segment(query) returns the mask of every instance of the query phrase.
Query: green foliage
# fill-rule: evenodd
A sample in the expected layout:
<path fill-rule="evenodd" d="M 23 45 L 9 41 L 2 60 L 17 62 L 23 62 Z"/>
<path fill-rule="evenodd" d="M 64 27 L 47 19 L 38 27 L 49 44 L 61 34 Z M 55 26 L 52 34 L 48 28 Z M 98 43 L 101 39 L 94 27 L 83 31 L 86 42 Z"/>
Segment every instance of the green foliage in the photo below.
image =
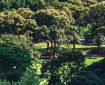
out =
<path fill-rule="evenodd" d="M 49 61 L 42 64 L 42 73 L 41 78 L 47 78 L 45 79 L 49 80 L 49 85 L 54 84 L 54 85 L 57 84 L 63 84 L 67 82 L 67 81 L 64 80 L 69 76 L 71 76 L 76 73 L 80 71 L 80 68 L 81 70 L 84 66 L 84 59 L 83 55 L 79 52 L 72 53 L 64 52 L 66 53 L 62 53 L 61 58 L 60 56 L 59 60 Z"/>
<path fill-rule="evenodd" d="M 4 34 L 0 35 L 0 44 L 3 44 L 4 43 L 8 45 L 20 47 L 20 48 L 28 50 L 28 51 L 32 58 L 36 59 L 37 58 L 41 55 L 40 54 L 36 49 L 36 46 L 35 48 L 33 41 L 32 43 L 32 38 L 28 36 L 24 35 L 20 35 L 6 34 L 2 35 Z"/>
<path fill-rule="evenodd" d="M 65 10 L 67 9 L 60 11 L 62 10 L 58 10 L 51 8 L 45 8 L 47 9 L 42 9 L 37 11 L 35 15 L 36 21 L 39 26 L 43 26 L 44 25 L 49 26 L 53 25 L 62 26 L 62 24 L 65 25 L 73 24 L 74 20 L 72 17 L 71 13 L 68 14 Z"/>
<path fill-rule="evenodd" d="M 66 36 L 65 35 L 66 28 L 67 30 L 74 22 L 74 20 L 72 16 L 71 12 L 69 12 L 69 9 L 65 7 L 66 8 L 61 9 L 63 10 L 58 10 L 53 8 L 49 8 L 38 10 L 35 14 L 35 18 L 38 25 L 40 27 L 39 30 L 35 31 L 38 32 L 34 34 L 36 35 L 35 37 L 39 38 L 39 36 L 42 40 L 46 41 L 46 40 L 51 42 L 54 43 L 65 41 L 64 40 Z"/>
<path fill-rule="evenodd" d="M 21 77 L 20 81 L 13 84 L 14 85 L 39 85 L 39 80 L 38 76 L 35 71 L 35 69 L 27 69 L 23 76 Z"/>
<path fill-rule="evenodd" d="M 13 81 L 17 81 L 22 77 L 20 76 L 24 73 L 22 72 L 25 72 L 27 67 L 30 65 L 31 65 L 31 60 L 32 60 L 30 55 L 27 51 L 27 50 L 22 49 L 18 47 L 13 47 L 8 45 L 2 44 L 0 44 L 0 59 L 1 57 L 0 61 L 1 65 L 0 63 L 0 78 L 3 79 L 9 80 L 10 82 Z"/>
<path fill-rule="evenodd" d="M 68 2 L 74 4 L 78 5 L 82 4 L 81 0 L 74 0 L 76 1 L 72 0 L 67 0 Z"/>
<path fill-rule="evenodd" d="M 5 80 L 0 80 L 0 85 L 31 85 L 29 84 L 34 85 L 39 85 L 39 81 L 38 77 L 33 69 L 27 69 L 23 76 L 21 77 L 20 81 L 16 82 L 13 82 L 11 83 Z"/>
<path fill-rule="evenodd" d="M 1 30 L 0 28 L 0 33 L 5 33 L 20 34 L 26 34 L 28 31 L 30 35 L 32 32 L 31 31 L 35 29 L 36 26 L 37 28 L 36 21 L 31 17 L 33 16 L 33 12 L 28 8 L 20 8 L 16 11 L 17 10 L 6 12 L 0 12 L 0 24 Z"/>
<path fill-rule="evenodd" d="M 30 1 L 26 4 L 29 4 L 29 6 L 32 10 L 36 10 L 44 8 L 46 4 L 44 0 L 28 0 Z"/>
<path fill-rule="evenodd" d="M 8 34 L 2 35 L 4 34 L 0 35 L 0 43 L 5 43 L 10 45 L 14 45 L 22 48 L 22 47 L 28 49 L 32 46 L 30 46 L 32 43 L 32 39 L 30 37 L 23 35 L 18 35 Z"/>
<path fill-rule="evenodd" d="M 104 11 L 105 6 L 105 2 L 101 2 L 101 3 L 96 4 L 92 6 L 91 6 L 90 10 L 91 9 L 88 17 L 86 18 L 89 18 L 89 23 L 91 23 L 93 27 L 94 26 L 97 27 L 104 26 L 104 17 L 105 15 L 103 11 Z M 101 9 L 101 10 L 100 11 L 100 9 Z"/>
<path fill-rule="evenodd" d="M 73 54 L 71 50 L 70 52 L 68 51 L 64 52 L 66 51 L 63 52 L 62 50 L 61 55 L 61 60 L 64 61 L 77 61 L 79 63 L 83 63 L 84 61 L 84 57 L 82 53 L 78 51 L 75 51 Z"/>
<path fill-rule="evenodd" d="M 0 7 L 0 11 L 13 8 L 16 9 L 20 8 L 21 7 L 28 7 L 32 9 L 30 10 L 37 10 L 43 8 L 46 4 L 44 0 L 17 0 L 19 1 L 15 0 L 2 0 L 4 1 L 0 0 L 0 5 L 1 3 Z"/>
<path fill-rule="evenodd" d="M 50 30 L 46 27 L 48 26 L 40 26 L 42 27 L 38 27 L 40 28 L 35 31 L 37 32 L 34 32 L 32 36 L 33 36 L 34 41 L 38 42 L 39 40 L 39 42 L 42 41 L 47 41 L 49 38 L 49 34 Z"/>
<path fill-rule="evenodd" d="M 76 84 L 74 85 L 79 84 L 92 85 L 90 84 L 102 85 L 100 80 L 94 73 L 88 72 L 85 72 L 78 74 L 83 67 L 84 69 L 84 58 L 83 54 L 77 51 L 71 52 L 68 51 L 72 48 L 65 50 L 65 48 L 62 52 L 57 49 L 58 45 L 62 43 L 72 42 L 73 44 L 78 43 L 80 44 L 79 40 L 80 40 L 79 34 L 83 36 L 81 37 L 86 39 L 85 40 L 91 41 L 95 43 L 96 41 L 99 47 L 102 42 L 103 44 L 105 33 L 105 12 L 104 14 L 105 8 L 105 4 L 104 0 L 0 0 L 0 54 L 0 72 L 1 82 L 0 80 L 1 85 L 9 85 L 9 82 L 1 79 L 4 79 L 11 81 L 18 81 L 20 78 L 20 81 L 12 84 L 21 85 L 38 85 L 37 78 L 35 78 L 36 74 L 36 72 L 34 76 L 34 73 L 32 69 L 24 74 L 24 77 L 21 77 L 23 73 L 30 64 L 33 63 L 36 65 L 31 59 L 31 58 L 35 59 L 39 57 L 40 55 L 38 51 L 37 52 L 34 44 L 36 40 L 38 42 L 44 41 L 49 43 L 49 49 L 51 44 L 52 49 L 55 46 L 54 52 L 56 49 L 59 54 L 59 59 L 57 60 L 52 60 L 48 62 L 42 64 L 42 73 L 41 78 L 45 78 L 49 81 L 49 85 L 53 84 L 54 85 L 58 84 L 59 85 L 66 84 L 70 83 L 71 85 Z M 90 67 L 91 71 L 92 69 L 96 70 L 95 66 L 98 68 L 100 66 L 100 68 L 104 68 L 103 62 L 100 63 L 103 65 L 98 65 L 93 66 L 93 68 Z M 76 29 L 72 29 L 73 27 L 77 27 Z M 103 69 L 101 69 L 103 73 L 102 74 L 104 73 Z M 74 75 L 73 79 L 70 78 Z M 103 82 L 104 80 L 104 74 L 103 76 Z M 92 75 L 88 76 L 89 73 Z M 67 82 L 70 80 L 72 82 Z M 82 82 L 80 81 L 85 80 Z M 86 29 L 89 28 L 88 30 Z M 92 80 L 89 79 L 94 79 Z"/>
<path fill-rule="evenodd" d="M 75 76 L 77 77 L 73 77 L 70 82 L 66 83 L 69 85 L 104 85 L 101 79 L 95 74 L 91 72 L 87 71 L 83 71 L 81 72 L 77 75 Z"/>

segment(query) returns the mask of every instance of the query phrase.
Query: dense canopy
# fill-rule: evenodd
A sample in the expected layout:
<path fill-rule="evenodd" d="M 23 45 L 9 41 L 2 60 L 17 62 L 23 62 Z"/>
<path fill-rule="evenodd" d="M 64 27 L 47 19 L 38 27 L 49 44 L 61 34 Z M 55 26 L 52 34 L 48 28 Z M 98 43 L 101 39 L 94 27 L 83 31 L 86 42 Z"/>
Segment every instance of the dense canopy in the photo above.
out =
<path fill-rule="evenodd" d="M 100 46 L 104 46 L 105 42 L 105 0 L 0 0 L 0 85 L 70 85 L 80 84 L 82 85 L 86 84 L 87 85 L 105 85 L 105 76 L 102 74 L 105 74 L 105 71 L 103 71 L 104 64 L 103 63 L 105 61 L 99 62 L 98 63 L 98 64 L 102 63 L 102 68 L 99 66 L 101 68 L 95 68 L 87 69 L 88 67 L 85 61 L 89 58 L 94 55 L 94 56 L 98 55 L 98 57 L 102 56 L 102 59 L 104 55 L 105 57 L 105 50 Z M 89 72 L 92 75 L 88 76 Z M 92 69 L 96 69 L 93 72 Z"/>

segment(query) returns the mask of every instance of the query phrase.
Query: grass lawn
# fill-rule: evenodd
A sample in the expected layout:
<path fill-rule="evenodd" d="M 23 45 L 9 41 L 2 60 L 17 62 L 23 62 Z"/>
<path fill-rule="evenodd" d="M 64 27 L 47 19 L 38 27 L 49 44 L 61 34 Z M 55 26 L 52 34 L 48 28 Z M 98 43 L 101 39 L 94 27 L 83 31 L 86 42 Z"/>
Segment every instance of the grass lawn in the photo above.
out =
<path fill-rule="evenodd" d="M 39 44 L 35 44 L 33 45 L 37 48 L 42 48 L 47 46 L 47 43 L 37 43 Z"/>
<path fill-rule="evenodd" d="M 76 44 L 76 48 L 78 49 L 79 48 L 96 48 L 97 46 L 84 45 L 82 45 Z M 66 48 L 69 46 L 67 45 L 61 45 L 61 47 Z M 74 45 L 70 45 L 72 49 L 73 46 Z"/>
<path fill-rule="evenodd" d="M 89 66 L 90 65 L 103 59 L 103 58 L 98 57 L 96 58 L 86 58 L 86 61 L 85 59 L 86 66 Z"/>
<path fill-rule="evenodd" d="M 86 53 L 92 49 L 98 47 L 96 46 L 83 45 L 80 45 L 76 44 L 76 50 L 78 50 L 84 53 Z M 46 46 L 47 48 L 47 43 L 37 43 L 39 44 L 34 44 L 34 48 L 35 47 L 40 50 L 44 51 L 46 50 L 44 50 Z M 68 47 L 68 49 L 72 49 L 72 45 L 68 45 L 70 44 L 66 45 L 68 44 L 62 44 L 60 47 L 67 49 Z"/>
<path fill-rule="evenodd" d="M 76 44 L 76 48 L 79 49 L 83 49 L 81 48 L 86 49 L 97 48 L 97 46 L 89 45 L 80 45 Z M 33 45 L 39 48 L 42 48 L 47 46 L 47 43 L 43 42 L 44 43 L 40 43 Z M 72 45 L 70 45 L 62 44 L 61 47 L 66 48 L 71 47 L 72 49 Z M 102 48 L 105 47 L 105 46 L 101 46 Z"/>
<path fill-rule="evenodd" d="M 84 53 L 86 53 L 92 49 L 97 48 L 97 46 L 93 46 L 85 45 L 77 45 L 76 43 L 76 50 L 78 50 Z M 98 57 L 93 56 L 92 58 L 86 58 L 85 60 L 86 66 L 88 66 L 94 63 L 95 62 L 97 62 L 103 59 L 104 58 Z M 47 46 L 47 44 L 45 43 L 38 43 L 40 44 L 35 44 L 34 46 L 39 49 L 44 49 L 42 48 Z M 66 48 L 70 47 L 71 49 L 72 47 L 72 45 L 61 45 L 61 47 Z M 105 46 L 102 46 L 102 48 L 105 48 Z"/>
<path fill-rule="evenodd" d="M 80 45 L 76 44 L 76 49 L 86 49 L 97 48 L 97 46 L 87 45 Z M 43 42 L 45 43 L 41 43 L 35 44 L 33 45 L 38 48 L 42 48 L 47 46 L 47 43 Z M 72 45 L 68 45 L 70 44 L 66 45 L 68 44 L 63 44 L 59 47 L 67 48 L 70 47 L 68 48 L 72 48 Z M 105 46 L 101 46 L 104 47 L 105 47 Z"/>

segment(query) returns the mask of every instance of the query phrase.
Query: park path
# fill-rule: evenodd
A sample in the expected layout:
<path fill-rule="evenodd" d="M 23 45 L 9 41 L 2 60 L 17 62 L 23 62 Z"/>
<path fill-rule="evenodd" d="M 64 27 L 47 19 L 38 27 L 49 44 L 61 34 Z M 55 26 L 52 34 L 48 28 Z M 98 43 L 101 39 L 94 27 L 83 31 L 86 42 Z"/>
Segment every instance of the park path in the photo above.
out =
<path fill-rule="evenodd" d="M 105 54 L 85 54 L 87 55 L 83 55 L 88 58 L 96 57 L 105 58 Z"/>

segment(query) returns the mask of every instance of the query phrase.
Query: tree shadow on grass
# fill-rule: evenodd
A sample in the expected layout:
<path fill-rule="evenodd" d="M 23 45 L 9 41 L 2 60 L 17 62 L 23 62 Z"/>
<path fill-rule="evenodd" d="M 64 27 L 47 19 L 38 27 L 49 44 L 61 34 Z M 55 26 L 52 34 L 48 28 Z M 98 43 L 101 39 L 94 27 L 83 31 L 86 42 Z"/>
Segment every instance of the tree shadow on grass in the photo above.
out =
<path fill-rule="evenodd" d="M 100 76 L 101 75 L 105 74 L 105 58 L 101 60 L 92 64 L 93 65 L 90 65 L 83 70 L 91 71 L 95 73 Z"/>
<path fill-rule="evenodd" d="M 73 76 L 69 82 L 68 81 L 68 85 L 105 85 L 105 59 L 104 59 L 102 60 L 101 60 L 92 64 L 89 66 L 88 66 L 80 71 L 77 75 Z"/>

